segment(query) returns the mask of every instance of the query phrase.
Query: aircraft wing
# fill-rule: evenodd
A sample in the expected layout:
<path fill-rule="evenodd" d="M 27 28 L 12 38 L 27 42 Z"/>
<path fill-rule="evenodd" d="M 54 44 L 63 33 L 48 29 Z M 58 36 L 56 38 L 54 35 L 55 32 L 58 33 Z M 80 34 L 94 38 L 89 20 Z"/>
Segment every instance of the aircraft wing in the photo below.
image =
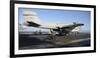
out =
<path fill-rule="evenodd" d="M 66 30 L 68 32 L 72 30 L 77 27 L 84 25 L 85 24 L 74 24 L 70 25 L 66 25 L 61 27 L 54 27 L 56 28 L 52 27 L 41 27 L 39 28 L 49 29 L 53 29 L 55 31 L 60 31 L 62 29 L 64 32 Z"/>
<path fill-rule="evenodd" d="M 71 30 L 75 28 L 76 27 L 85 25 L 83 24 L 71 24 L 73 25 L 69 25 L 61 27 L 61 29 L 67 29 Z"/>
<path fill-rule="evenodd" d="M 41 25 L 33 22 L 28 21 L 24 24 L 28 26 L 38 27 Z"/>

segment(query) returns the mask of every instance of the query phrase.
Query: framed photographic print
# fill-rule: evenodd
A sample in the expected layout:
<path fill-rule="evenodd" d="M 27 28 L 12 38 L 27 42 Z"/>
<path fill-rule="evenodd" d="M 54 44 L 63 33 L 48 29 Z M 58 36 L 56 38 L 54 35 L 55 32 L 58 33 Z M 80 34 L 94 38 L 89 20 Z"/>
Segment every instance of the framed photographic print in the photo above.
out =
<path fill-rule="evenodd" d="M 10 57 L 18 57 L 35 56 L 51 55 L 68 54 L 81 53 L 85 53 L 96 52 L 96 6 L 94 5 L 86 5 L 70 4 L 54 3 L 44 2 L 40 2 L 16 1 L 11 1 L 10 4 Z"/>

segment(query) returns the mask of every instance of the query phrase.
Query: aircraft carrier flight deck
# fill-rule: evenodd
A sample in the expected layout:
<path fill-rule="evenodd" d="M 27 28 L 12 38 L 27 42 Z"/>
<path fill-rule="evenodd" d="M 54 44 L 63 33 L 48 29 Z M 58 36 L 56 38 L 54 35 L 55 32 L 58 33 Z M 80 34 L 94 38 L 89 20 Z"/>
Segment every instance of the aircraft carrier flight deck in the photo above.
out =
<path fill-rule="evenodd" d="M 67 47 L 65 48 L 70 47 L 85 47 L 90 46 L 90 40 L 91 42 L 90 38 L 90 34 L 88 33 L 81 33 L 83 32 L 76 34 L 73 33 L 65 36 L 61 36 L 57 35 L 53 36 L 49 34 L 19 34 L 19 48 L 20 50 L 25 49 L 23 50 L 28 49 L 38 49 L 53 48 L 60 48 Z"/>

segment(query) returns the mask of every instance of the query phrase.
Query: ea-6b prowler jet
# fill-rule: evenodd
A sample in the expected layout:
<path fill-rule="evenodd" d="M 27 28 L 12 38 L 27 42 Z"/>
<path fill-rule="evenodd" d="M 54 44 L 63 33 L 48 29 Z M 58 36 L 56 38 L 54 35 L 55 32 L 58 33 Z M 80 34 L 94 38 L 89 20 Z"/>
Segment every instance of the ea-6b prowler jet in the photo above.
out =
<path fill-rule="evenodd" d="M 40 23 L 39 18 L 35 12 L 26 11 L 26 13 L 25 11 L 23 15 L 25 19 L 24 25 L 32 27 L 41 28 L 46 29 L 50 29 L 51 34 L 53 34 L 53 32 L 56 32 L 60 35 L 65 35 L 69 33 L 73 30 L 75 29 L 79 30 L 78 26 L 79 27 L 85 25 L 83 24 L 74 22 L 74 23 L 69 25 L 63 24 L 53 24 L 49 25 L 51 24 Z"/>

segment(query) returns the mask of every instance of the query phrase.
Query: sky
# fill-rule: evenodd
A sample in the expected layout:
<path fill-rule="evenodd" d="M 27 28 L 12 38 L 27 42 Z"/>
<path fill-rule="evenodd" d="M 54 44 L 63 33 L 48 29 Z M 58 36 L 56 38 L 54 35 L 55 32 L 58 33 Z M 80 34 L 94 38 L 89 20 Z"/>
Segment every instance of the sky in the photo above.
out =
<path fill-rule="evenodd" d="M 90 11 L 76 10 L 65 10 L 51 9 L 46 9 L 32 8 L 18 8 L 18 15 L 19 23 L 22 24 L 23 24 L 24 20 L 25 20 L 23 15 L 25 11 L 28 11 L 35 12 L 39 18 L 41 22 L 45 22 L 49 24 L 72 24 L 73 22 L 82 23 L 85 25 L 83 26 L 82 27 L 82 31 L 89 32 L 90 32 L 90 18 L 91 20 L 90 15 L 91 12 Z M 28 30 L 32 31 L 34 29 L 32 28 L 28 28 Z"/>

